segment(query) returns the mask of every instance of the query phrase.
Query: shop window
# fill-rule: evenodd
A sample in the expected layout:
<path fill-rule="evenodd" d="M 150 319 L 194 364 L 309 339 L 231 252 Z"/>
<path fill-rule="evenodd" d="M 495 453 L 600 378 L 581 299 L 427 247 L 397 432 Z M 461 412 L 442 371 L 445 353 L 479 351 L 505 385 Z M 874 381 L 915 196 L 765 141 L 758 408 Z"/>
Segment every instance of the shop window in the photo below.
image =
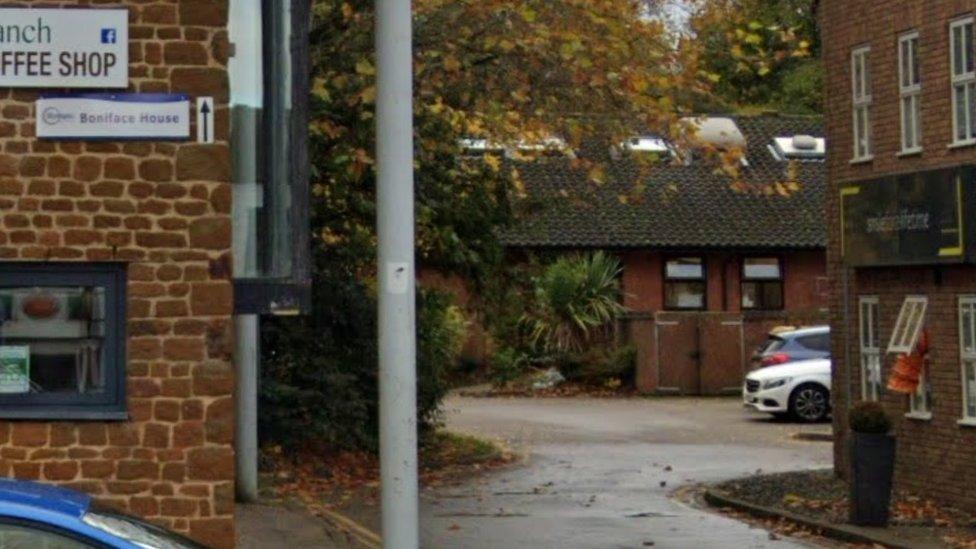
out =
<path fill-rule="evenodd" d="M 866 401 L 878 401 L 882 391 L 882 361 L 879 316 L 879 299 L 875 296 L 863 296 L 859 299 L 860 355 L 862 399 Z"/>
<path fill-rule="evenodd" d="M 927 298 L 923 296 L 910 296 L 905 298 L 895 324 L 887 350 L 888 353 L 912 353 L 920 335 L 924 321 L 927 308 Z"/>
<path fill-rule="evenodd" d="M 706 276 L 704 260 L 700 257 L 682 257 L 666 261 L 665 268 L 665 308 L 673 310 L 704 310 L 706 305 Z"/>
<path fill-rule="evenodd" d="M 870 54 L 870 47 L 864 46 L 852 51 L 851 62 L 853 98 L 853 130 L 854 144 L 853 157 L 855 161 L 869 160 L 872 156 L 872 130 L 871 119 L 872 87 L 869 62 Z"/>
<path fill-rule="evenodd" d="M 784 304 L 782 269 L 779 258 L 747 258 L 743 260 L 741 290 L 742 308 L 746 310 L 779 310 L 783 308 Z"/>
<path fill-rule="evenodd" d="M 75 419 L 125 419 L 124 397 L 125 351 L 125 269 L 119 264 L 52 264 L 0 263 L 0 418 Z"/>
<path fill-rule="evenodd" d="M 308 94 L 309 84 L 308 32 L 309 14 L 308 0 L 230 0 L 229 33 L 235 52 L 229 63 L 233 173 L 235 311 L 240 314 L 291 313 L 307 310 L 310 299 L 309 165 L 307 147 Z"/>
<path fill-rule="evenodd" d="M 967 422 L 976 422 L 976 296 L 961 297 L 959 303 L 959 315 L 960 333 L 959 338 L 962 378 L 963 404 L 962 408 L 963 420 Z"/>
<path fill-rule="evenodd" d="M 900 37 L 898 45 L 899 51 L 899 84 L 901 107 L 902 153 L 907 154 L 921 151 L 921 79 L 918 54 L 919 36 L 918 32 L 911 32 Z"/>
<path fill-rule="evenodd" d="M 952 22 L 950 26 L 950 57 L 953 122 L 953 143 L 957 145 L 966 145 L 976 143 L 976 51 L 974 51 L 974 18 L 970 16 Z"/>

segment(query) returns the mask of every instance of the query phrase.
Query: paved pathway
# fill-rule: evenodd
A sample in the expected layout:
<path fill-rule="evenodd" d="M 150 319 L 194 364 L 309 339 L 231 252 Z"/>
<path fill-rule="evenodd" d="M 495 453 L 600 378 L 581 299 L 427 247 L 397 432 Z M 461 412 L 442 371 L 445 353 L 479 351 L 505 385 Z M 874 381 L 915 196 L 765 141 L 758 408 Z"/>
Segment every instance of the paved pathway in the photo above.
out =
<path fill-rule="evenodd" d="M 323 520 L 299 509 L 290 509 L 279 504 L 272 505 L 254 504 L 244 505 L 239 503 L 236 508 L 237 538 L 237 549 L 346 549 L 355 547 L 348 538 Z"/>
<path fill-rule="evenodd" d="M 452 398 L 445 404 L 447 428 L 502 440 L 527 457 L 524 465 L 475 478 L 459 485 L 424 492 L 421 522 L 423 547 L 437 548 L 563 547 L 584 548 L 645 547 L 704 548 L 795 547 L 797 542 L 770 539 L 769 533 L 715 514 L 693 508 L 670 497 L 671 492 L 682 485 L 715 481 L 762 471 L 770 472 L 830 466 L 831 454 L 829 443 L 795 441 L 790 434 L 811 428 L 777 421 L 746 411 L 734 399 L 643 399 L 619 400 L 558 399 L 482 399 Z M 811 430 L 826 432 L 830 426 L 820 424 Z"/>

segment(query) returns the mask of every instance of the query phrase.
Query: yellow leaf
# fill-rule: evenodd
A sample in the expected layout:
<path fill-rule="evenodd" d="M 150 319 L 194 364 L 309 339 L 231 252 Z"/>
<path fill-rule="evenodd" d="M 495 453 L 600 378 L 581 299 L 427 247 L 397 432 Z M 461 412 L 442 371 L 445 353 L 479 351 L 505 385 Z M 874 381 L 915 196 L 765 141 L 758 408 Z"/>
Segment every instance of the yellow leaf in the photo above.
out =
<path fill-rule="evenodd" d="M 453 55 L 449 55 L 444 58 L 443 65 L 445 69 L 450 72 L 456 72 L 460 70 L 461 64 L 457 57 Z"/>
<path fill-rule="evenodd" d="M 501 164 L 500 160 L 497 155 L 489 154 L 484 154 L 484 161 L 493 171 L 497 173 L 499 169 Z"/>
<path fill-rule="evenodd" d="M 589 172 L 588 176 L 590 180 L 598 185 L 601 185 L 605 183 L 605 174 L 601 165 L 594 166 Z"/>
<path fill-rule="evenodd" d="M 355 69 L 358 74 L 365 75 L 375 75 L 375 68 L 369 59 L 363 58 L 355 64 Z"/>
<path fill-rule="evenodd" d="M 361 91 L 359 95 L 360 101 L 365 104 L 372 104 L 375 100 L 376 94 L 376 90 L 375 86 L 369 86 Z"/>

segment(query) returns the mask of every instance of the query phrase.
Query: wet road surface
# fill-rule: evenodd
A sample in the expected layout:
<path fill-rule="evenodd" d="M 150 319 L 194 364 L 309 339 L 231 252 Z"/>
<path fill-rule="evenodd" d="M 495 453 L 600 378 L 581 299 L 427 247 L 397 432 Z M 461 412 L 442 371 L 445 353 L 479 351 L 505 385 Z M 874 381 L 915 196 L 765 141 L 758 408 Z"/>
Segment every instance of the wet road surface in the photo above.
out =
<path fill-rule="evenodd" d="M 503 470 L 478 476 L 457 485 L 426 490 L 422 496 L 421 526 L 423 547 L 505 548 L 536 547 L 608 548 L 662 547 L 667 548 L 780 548 L 809 546 L 807 541 L 771 540 L 768 532 L 689 505 L 671 496 L 678 487 L 722 480 L 755 473 L 827 467 L 832 463 L 830 443 L 796 441 L 790 435 L 800 431 L 829 432 L 829 425 L 807 426 L 777 422 L 760 414 L 745 411 L 736 399 L 508 399 L 450 398 L 445 404 L 447 428 L 502 441 L 524 457 L 523 462 Z"/>

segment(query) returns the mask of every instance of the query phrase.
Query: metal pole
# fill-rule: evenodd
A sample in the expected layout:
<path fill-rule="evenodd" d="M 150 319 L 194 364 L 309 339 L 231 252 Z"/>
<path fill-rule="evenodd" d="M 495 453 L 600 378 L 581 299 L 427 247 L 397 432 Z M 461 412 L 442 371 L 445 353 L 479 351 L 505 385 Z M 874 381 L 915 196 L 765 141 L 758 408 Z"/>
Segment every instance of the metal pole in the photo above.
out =
<path fill-rule="evenodd" d="M 412 66 L 411 0 L 377 0 L 376 5 L 377 96 L 376 117 L 377 211 L 379 300 L 378 307 L 382 532 L 385 549 L 416 549 L 419 545 L 418 482 L 417 465 L 415 296 L 414 253 Z"/>
<path fill-rule="evenodd" d="M 234 361 L 237 366 L 236 398 L 237 398 L 236 439 L 237 499 L 246 503 L 258 501 L 258 443 L 257 420 L 258 376 L 259 350 L 259 319 L 257 315 L 241 315 L 234 318 L 236 339 Z"/>

